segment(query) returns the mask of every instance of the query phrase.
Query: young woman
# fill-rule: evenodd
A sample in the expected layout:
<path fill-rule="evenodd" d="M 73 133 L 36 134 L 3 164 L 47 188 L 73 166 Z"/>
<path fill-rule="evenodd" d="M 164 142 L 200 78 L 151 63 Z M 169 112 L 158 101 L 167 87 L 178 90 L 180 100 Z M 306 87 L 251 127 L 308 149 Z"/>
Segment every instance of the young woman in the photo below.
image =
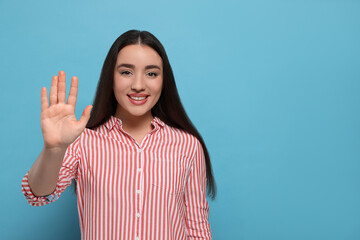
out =
<path fill-rule="evenodd" d="M 206 194 L 215 199 L 216 190 L 208 151 L 202 138 L 187 116 L 179 98 L 171 67 L 164 48 L 157 38 L 147 31 L 130 30 L 118 37 L 110 49 L 103 66 L 93 106 L 87 106 L 78 122 L 75 116 L 78 82 L 76 77 L 72 77 L 70 92 L 66 103 L 65 73 L 61 70 L 58 76 L 53 76 L 48 103 L 46 87 L 41 89 L 41 125 L 44 141 L 44 147 L 38 158 L 22 180 L 22 190 L 30 205 L 39 206 L 56 201 L 65 189 L 75 180 L 76 184 L 78 213 L 82 239 L 207 239 L 211 239 L 210 225 L 208 221 L 209 209 Z"/>

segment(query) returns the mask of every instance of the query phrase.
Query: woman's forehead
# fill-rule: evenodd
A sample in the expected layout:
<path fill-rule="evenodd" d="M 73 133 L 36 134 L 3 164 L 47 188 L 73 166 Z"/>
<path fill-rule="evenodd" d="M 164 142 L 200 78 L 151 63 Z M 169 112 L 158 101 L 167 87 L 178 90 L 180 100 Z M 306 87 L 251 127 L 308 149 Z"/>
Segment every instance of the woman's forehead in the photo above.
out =
<path fill-rule="evenodd" d="M 117 58 L 117 65 L 122 64 L 130 64 L 135 66 L 148 65 L 158 65 L 162 66 L 162 60 L 160 56 L 155 50 L 150 47 L 146 45 L 134 44 L 135 45 L 130 45 L 126 46 L 119 51 Z"/>

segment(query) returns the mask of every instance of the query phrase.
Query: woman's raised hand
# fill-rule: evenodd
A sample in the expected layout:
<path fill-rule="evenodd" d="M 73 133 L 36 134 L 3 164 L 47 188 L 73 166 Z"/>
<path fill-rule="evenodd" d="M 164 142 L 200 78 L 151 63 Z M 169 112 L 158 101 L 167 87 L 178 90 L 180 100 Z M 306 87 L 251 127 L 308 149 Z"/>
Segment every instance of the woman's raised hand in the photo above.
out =
<path fill-rule="evenodd" d="M 78 80 L 76 76 L 72 77 L 69 95 L 66 103 L 65 104 L 66 94 L 66 85 L 65 80 L 66 76 L 64 71 L 60 71 L 58 76 L 53 77 L 49 96 L 50 106 L 47 97 L 47 90 L 44 86 L 41 90 L 41 127 L 44 140 L 44 148 L 50 149 L 57 148 L 65 148 L 73 142 L 82 132 L 84 130 L 89 119 L 92 106 L 88 105 L 84 110 L 78 122 L 75 115 L 75 109 L 77 97 L 78 85 Z"/>

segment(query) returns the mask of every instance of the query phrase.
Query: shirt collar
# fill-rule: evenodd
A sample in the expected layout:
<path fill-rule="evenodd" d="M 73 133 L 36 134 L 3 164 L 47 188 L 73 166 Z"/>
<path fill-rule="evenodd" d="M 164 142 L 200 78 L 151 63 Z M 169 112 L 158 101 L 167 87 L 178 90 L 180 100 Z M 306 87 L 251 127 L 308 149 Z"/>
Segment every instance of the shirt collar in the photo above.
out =
<path fill-rule="evenodd" d="M 118 125 L 121 129 L 122 125 L 122 120 L 116 117 L 112 116 L 110 116 L 110 117 L 104 124 L 109 131 L 116 125 Z M 161 119 L 156 116 L 155 116 L 151 122 L 151 123 L 154 127 L 158 126 L 160 127 L 164 127 L 165 125 L 165 124 Z"/>

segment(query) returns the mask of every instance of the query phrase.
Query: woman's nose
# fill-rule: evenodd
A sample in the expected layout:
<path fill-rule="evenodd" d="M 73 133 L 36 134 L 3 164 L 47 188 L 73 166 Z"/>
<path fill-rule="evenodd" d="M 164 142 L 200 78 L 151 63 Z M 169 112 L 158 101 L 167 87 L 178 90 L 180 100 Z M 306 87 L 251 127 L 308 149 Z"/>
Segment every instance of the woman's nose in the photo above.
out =
<path fill-rule="evenodd" d="M 143 76 L 142 76 L 138 74 L 138 75 L 135 76 L 133 81 L 132 84 L 131 89 L 136 91 L 140 91 L 145 90 L 144 84 L 144 80 Z"/>

